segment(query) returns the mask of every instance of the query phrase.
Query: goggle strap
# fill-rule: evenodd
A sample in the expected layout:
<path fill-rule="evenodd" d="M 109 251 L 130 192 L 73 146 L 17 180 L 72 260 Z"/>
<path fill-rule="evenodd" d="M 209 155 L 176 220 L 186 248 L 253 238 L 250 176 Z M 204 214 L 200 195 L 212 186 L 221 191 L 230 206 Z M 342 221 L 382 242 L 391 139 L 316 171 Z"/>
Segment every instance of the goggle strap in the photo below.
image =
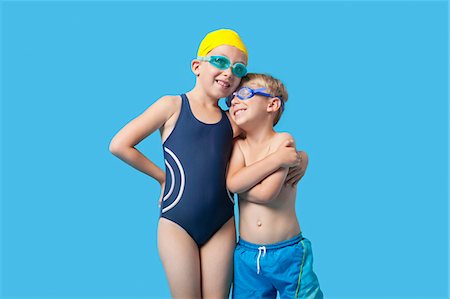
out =
<path fill-rule="evenodd" d="M 284 101 L 283 101 L 281 96 L 278 97 L 281 103 L 281 110 L 283 113 L 284 109 Z"/>
<path fill-rule="evenodd" d="M 261 87 L 263 88 L 259 88 L 252 90 L 256 92 L 262 91 L 267 89 L 267 87 Z"/>
<path fill-rule="evenodd" d="M 268 97 L 274 97 L 272 95 L 267 93 L 256 91 L 253 93 L 256 95 L 260 95 Z"/>

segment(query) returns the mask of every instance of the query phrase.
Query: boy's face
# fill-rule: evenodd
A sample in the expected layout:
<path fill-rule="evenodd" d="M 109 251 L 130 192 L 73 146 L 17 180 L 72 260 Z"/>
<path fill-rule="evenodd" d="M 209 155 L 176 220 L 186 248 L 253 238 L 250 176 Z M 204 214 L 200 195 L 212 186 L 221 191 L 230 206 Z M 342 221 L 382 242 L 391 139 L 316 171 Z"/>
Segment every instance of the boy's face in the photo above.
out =
<path fill-rule="evenodd" d="M 253 95 L 252 97 L 244 100 L 239 99 L 238 96 L 234 96 L 231 102 L 230 113 L 231 117 L 238 126 L 244 127 L 253 123 L 257 124 L 267 119 L 267 115 L 271 112 L 271 98 L 266 96 L 258 95 Z M 262 88 L 263 86 L 252 80 L 251 80 L 242 85 L 254 89 Z"/>
<path fill-rule="evenodd" d="M 207 61 L 202 61 L 194 72 L 198 71 L 198 77 L 203 87 L 209 95 L 217 99 L 226 97 L 235 91 L 240 82 L 241 78 L 240 78 L 233 74 L 231 67 L 222 71 Z M 243 52 L 235 47 L 227 45 L 222 45 L 215 48 L 208 53 L 207 56 L 213 56 L 218 55 L 227 57 L 230 61 L 232 66 L 238 62 L 247 65 L 247 57 Z"/>

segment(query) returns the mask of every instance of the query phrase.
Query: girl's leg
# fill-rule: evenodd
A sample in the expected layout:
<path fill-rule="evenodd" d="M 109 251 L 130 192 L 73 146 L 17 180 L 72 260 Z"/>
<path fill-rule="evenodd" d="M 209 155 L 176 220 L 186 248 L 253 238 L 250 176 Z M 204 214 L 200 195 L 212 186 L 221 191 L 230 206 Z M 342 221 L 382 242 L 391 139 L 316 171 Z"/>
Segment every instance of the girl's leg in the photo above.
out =
<path fill-rule="evenodd" d="M 233 216 L 229 221 L 224 224 L 218 232 L 216 232 L 210 240 L 200 248 L 201 272 L 202 298 L 207 299 L 214 298 L 221 299 L 228 298 L 233 274 L 233 254 L 236 243 L 235 222 Z"/>
<path fill-rule="evenodd" d="M 158 247 L 159 255 L 163 264 L 168 281 L 172 298 L 191 298 L 196 299 L 201 298 L 201 287 L 199 250 L 197 245 L 184 229 L 177 224 L 164 218 L 160 218 L 158 226 Z"/>

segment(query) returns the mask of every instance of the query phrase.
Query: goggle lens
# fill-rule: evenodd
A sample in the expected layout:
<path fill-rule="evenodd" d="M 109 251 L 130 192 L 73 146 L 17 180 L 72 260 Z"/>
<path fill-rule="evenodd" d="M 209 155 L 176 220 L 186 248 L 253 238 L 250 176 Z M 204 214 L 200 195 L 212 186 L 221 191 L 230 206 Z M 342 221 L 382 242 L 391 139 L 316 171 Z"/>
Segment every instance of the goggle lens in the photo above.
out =
<path fill-rule="evenodd" d="M 247 74 L 247 70 L 245 65 L 241 63 L 236 63 L 233 67 L 232 72 L 238 77 L 242 77 L 246 75 Z"/>
<path fill-rule="evenodd" d="M 236 94 L 238 97 L 239 98 L 242 100 L 250 98 L 253 96 L 253 91 L 246 87 L 242 87 L 241 90 L 240 88 Z"/>
<path fill-rule="evenodd" d="M 231 66 L 231 62 L 230 61 L 227 57 L 223 56 L 212 56 L 210 57 L 197 57 L 197 59 L 199 59 L 203 61 L 208 61 L 215 67 L 221 70 L 225 70 L 229 68 Z M 241 63 L 237 62 L 232 66 L 232 70 L 233 74 L 240 78 L 246 75 L 247 73 L 247 69 L 245 65 Z"/>
<path fill-rule="evenodd" d="M 219 69 L 224 70 L 230 67 L 230 62 L 226 57 L 218 56 L 212 56 L 210 62 L 212 64 Z"/>

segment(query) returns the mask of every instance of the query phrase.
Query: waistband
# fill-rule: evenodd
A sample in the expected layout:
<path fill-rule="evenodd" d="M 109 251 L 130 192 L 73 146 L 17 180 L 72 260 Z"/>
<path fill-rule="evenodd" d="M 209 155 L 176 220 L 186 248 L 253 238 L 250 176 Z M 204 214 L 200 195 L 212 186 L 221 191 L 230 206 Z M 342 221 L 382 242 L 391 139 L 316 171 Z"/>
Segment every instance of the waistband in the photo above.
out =
<path fill-rule="evenodd" d="M 259 250 L 260 247 L 263 246 L 267 249 L 265 250 L 277 249 L 288 246 L 293 245 L 299 242 L 304 238 L 301 233 L 296 236 L 290 239 L 283 241 L 271 244 L 256 244 L 246 241 L 240 237 L 239 238 L 238 245 L 240 245 L 250 249 Z"/>

